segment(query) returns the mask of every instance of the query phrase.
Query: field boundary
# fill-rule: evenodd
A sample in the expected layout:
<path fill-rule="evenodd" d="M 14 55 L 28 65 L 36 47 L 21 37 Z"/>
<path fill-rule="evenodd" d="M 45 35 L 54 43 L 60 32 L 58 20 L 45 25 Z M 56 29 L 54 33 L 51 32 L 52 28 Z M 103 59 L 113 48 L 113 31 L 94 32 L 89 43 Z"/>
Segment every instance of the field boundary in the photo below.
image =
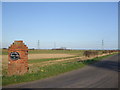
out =
<path fill-rule="evenodd" d="M 35 73 L 27 73 L 24 75 L 18 76 L 20 75 L 8 76 L 4 76 L 2 77 L 3 79 L 3 83 L 2 81 L 3 86 L 9 85 L 12 84 L 16 84 L 20 83 L 33 81 L 35 80 L 47 78 L 53 76 L 54 76 L 67 72 L 77 69 L 81 68 L 89 64 L 94 63 L 94 61 L 98 61 L 106 57 L 114 55 L 115 54 L 111 54 L 109 55 L 108 55 L 97 57 L 90 59 L 85 60 L 84 62 L 80 61 L 76 61 L 76 60 L 73 62 L 63 62 L 52 65 L 45 66 L 43 67 L 39 67 L 39 71 Z"/>

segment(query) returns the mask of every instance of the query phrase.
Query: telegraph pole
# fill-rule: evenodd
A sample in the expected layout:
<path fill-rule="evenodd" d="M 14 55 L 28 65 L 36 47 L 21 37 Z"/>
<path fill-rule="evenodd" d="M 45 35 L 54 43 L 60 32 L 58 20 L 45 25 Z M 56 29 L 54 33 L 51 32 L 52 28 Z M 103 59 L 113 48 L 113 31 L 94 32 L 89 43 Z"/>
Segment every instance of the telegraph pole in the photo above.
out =
<path fill-rule="evenodd" d="M 38 39 L 38 49 L 40 49 L 40 48 L 39 44 L 40 46 L 39 42 L 40 43 Z"/>
<path fill-rule="evenodd" d="M 54 42 L 54 48 L 56 48 L 56 42 Z"/>
<path fill-rule="evenodd" d="M 102 40 L 102 50 L 104 50 L 104 40 Z"/>

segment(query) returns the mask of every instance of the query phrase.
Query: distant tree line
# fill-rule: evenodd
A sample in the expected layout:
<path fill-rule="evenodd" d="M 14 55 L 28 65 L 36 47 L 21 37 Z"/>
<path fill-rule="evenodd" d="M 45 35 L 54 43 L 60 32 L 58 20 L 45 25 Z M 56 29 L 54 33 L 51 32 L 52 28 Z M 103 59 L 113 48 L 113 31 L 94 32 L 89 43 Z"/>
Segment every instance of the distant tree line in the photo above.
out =
<path fill-rule="evenodd" d="M 87 57 L 94 56 L 99 54 L 99 51 L 95 50 L 96 51 L 87 50 L 85 51 L 84 51 L 83 55 Z"/>
<path fill-rule="evenodd" d="M 83 55 L 87 57 L 93 56 L 97 56 L 100 52 L 97 50 L 92 51 L 94 50 L 87 50 L 85 51 L 84 51 Z M 104 50 L 100 53 L 103 54 L 112 54 L 114 52 L 118 52 L 118 50 Z"/>
<path fill-rule="evenodd" d="M 104 54 L 109 53 L 110 54 L 114 52 L 118 52 L 118 50 L 103 50 L 102 53 Z"/>

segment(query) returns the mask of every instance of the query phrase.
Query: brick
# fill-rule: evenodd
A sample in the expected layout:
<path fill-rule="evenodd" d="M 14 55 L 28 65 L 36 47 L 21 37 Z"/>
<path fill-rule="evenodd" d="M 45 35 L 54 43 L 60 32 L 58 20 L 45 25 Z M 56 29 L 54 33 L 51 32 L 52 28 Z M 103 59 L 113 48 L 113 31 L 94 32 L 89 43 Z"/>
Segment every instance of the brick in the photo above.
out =
<path fill-rule="evenodd" d="M 28 47 L 22 42 L 24 41 L 14 41 L 14 43 L 9 47 L 8 52 L 8 62 L 10 62 L 8 65 L 8 74 L 9 76 L 14 75 L 21 75 L 26 73 L 27 71 L 28 73 Z"/>

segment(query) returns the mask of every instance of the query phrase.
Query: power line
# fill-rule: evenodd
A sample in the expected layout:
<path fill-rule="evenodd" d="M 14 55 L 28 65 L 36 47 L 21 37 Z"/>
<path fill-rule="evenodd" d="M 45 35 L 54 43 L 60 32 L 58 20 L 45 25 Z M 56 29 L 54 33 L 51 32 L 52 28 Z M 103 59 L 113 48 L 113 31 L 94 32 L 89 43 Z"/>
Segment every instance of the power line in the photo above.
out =
<path fill-rule="evenodd" d="M 40 48 L 40 44 L 39 43 L 40 43 L 38 39 L 38 48 L 39 50 Z"/>
<path fill-rule="evenodd" d="M 56 48 L 56 42 L 54 42 L 54 48 Z"/>
<path fill-rule="evenodd" d="M 104 40 L 102 40 L 102 51 L 104 48 Z"/>

